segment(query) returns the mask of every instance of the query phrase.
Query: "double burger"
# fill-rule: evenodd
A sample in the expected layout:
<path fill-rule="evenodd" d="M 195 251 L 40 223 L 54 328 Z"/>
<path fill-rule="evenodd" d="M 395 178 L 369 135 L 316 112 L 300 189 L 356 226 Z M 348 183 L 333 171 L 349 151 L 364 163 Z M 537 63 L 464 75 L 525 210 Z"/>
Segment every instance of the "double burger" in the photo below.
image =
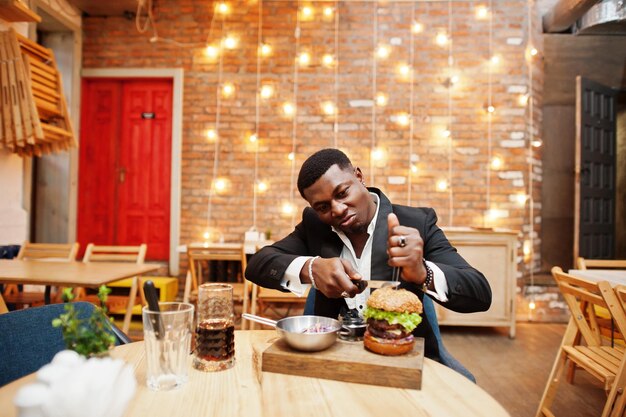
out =
<path fill-rule="evenodd" d="M 364 347 L 374 353 L 392 356 L 406 354 L 413 349 L 415 342 L 412 332 L 421 322 L 422 304 L 416 295 L 404 289 L 395 289 L 386 287 L 372 292 L 367 302 L 367 307 L 363 314 L 367 321 L 367 328 L 364 335 Z"/>

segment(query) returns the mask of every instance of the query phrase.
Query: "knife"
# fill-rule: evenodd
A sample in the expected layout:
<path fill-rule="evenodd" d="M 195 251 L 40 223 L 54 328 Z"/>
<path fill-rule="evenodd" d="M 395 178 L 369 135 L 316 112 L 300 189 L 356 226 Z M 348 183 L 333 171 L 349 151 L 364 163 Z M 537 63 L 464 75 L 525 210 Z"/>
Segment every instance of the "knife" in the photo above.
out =
<path fill-rule="evenodd" d="M 371 289 L 379 289 L 385 287 L 389 287 L 394 288 L 401 284 L 399 281 L 395 281 L 373 280 L 354 280 L 353 282 L 359 289 L 361 291 L 368 287 Z"/>

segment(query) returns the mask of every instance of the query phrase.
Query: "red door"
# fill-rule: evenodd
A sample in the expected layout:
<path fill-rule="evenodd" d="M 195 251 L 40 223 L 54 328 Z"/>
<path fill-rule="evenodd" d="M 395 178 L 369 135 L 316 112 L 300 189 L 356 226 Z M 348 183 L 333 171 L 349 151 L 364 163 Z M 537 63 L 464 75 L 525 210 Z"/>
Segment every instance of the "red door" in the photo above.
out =
<path fill-rule="evenodd" d="M 78 222 L 78 239 L 83 247 L 90 242 L 99 244 L 132 245 L 147 243 L 148 248 L 147 258 L 153 260 L 167 260 L 169 252 L 171 131 L 172 96 L 172 81 L 159 79 L 137 80 L 84 79 L 83 84 L 79 173 Z"/>

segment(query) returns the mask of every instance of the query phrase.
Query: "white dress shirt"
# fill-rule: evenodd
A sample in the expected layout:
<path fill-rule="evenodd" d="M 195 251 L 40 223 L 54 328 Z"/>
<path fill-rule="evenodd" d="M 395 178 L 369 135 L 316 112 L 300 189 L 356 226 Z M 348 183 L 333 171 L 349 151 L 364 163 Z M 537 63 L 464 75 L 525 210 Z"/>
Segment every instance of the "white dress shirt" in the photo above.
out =
<path fill-rule="evenodd" d="M 378 217 L 379 203 L 379 197 L 374 193 L 370 193 L 375 201 L 376 207 L 376 211 L 374 216 L 367 229 L 368 237 L 360 258 L 357 257 L 351 242 L 345 234 L 341 231 L 332 227 L 333 232 L 335 232 L 344 244 L 340 257 L 349 260 L 355 270 L 361 274 L 363 280 L 371 280 L 372 239 Z M 311 284 L 302 283 L 300 279 L 300 273 L 307 260 L 313 258 L 309 256 L 302 256 L 293 260 L 286 270 L 281 281 L 281 286 L 286 289 L 299 296 L 303 296 L 308 288 Z M 427 291 L 427 293 L 442 302 L 447 302 L 447 284 L 444 274 L 438 266 L 430 261 L 425 262 L 432 270 L 434 274 L 434 283 L 435 291 Z M 356 308 L 361 315 L 366 305 L 366 301 L 370 294 L 370 289 L 366 288 L 363 292 L 358 294 L 352 298 L 346 298 L 346 303 L 350 309 Z"/>

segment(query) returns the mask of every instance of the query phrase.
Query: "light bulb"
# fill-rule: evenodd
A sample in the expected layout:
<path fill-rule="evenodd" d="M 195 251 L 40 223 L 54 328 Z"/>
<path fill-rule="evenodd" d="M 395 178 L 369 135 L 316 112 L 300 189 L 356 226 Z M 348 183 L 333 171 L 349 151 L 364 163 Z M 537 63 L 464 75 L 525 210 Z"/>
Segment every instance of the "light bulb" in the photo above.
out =
<path fill-rule="evenodd" d="M 262 98 L 267 99 L 273 96 L 273 86 L 271 85 L 263 85 L 261 88 L 260 94 Z"/>
<path fill-rule="evenodd" d="M 203 233 L 203 237 L 206 241 L 207 240 L 210 238 L 210 232 L 206 231 Z"/>
<path fill-rule="evenodd" d="M 441 46 L 445 46 L 448 42 L 448 36 L 444 33 L 440 33 L 436 36 L 435 40 L 437 44 Z"/>
<path fill-rule="evenodd" d="M 396 116 L 397 117 L 396 119 L 397 123 L 401 126 L 408 126 L 410 123 L 410 119 L 409 115 L 405 113 L 401 113 Z"/>
<path fill-rule="evenodd" d="M 536 148 L 538 148 L 542 146 L 543 144 L 542 140 L 538 139 L 536 139 L 531 141 L 531 145 Z"/>
<path fill-rule="evenodd" d="M 259 181 L 257 184 L 257 189 L 259 192 L 263 192 L 267 191 L 268 187 L 267 183 L 263 181 Z"/>
<path fill-rule="evenodd" d="M 376 54 L 378 58 L 382 59 L 386 59 L 389 56 L 390 52 L 390 48 L 384 45 L 380 45 L 376 50 Z"/>
<path fill-rule="evenodd" d="M 333 15 L 334 9 L 331 7 L 324 7 L 323 12 L 324 16 L 329 17 Z"/>
<path fill-rule="evenodd" d="M 206 137 L 210 140 L 215 140 L 217 137 L 217 132 L 213 129 L 208 129 L 206 132 Z"/>
<path fill-rule="evenodd" d="M 295 155 L 294 152 L 290 152 L 287 157 L 289 159 L 287 160 L 293 161 L 295 159 Z"/>
<path fill-rule="evenodd" d="M 418 168 L 415 164 L 411 164 L 410 168 L 411 172 L 415 174 L 416 173 L 418 172 Z"/>
<path fill-rule="evenodd" d="M 284 103 L 283 106 L 283 110 L 284 114 L 288 116 L 292 116 L 295 112 L 295 107 L 293 104 L 289 103 Z"/>
<path fill-rule="evenodd" d="M 496 156 L 494 157 L 493 157 L 490 164 L 492 169 L 497 170 L 503 167 L 503 161 L 501 157 Z"/>
<path fill-rule="evenodd" d="M 383 149 L 379 148 L 376 148 L 371 151 L 371 158 L 375 161 L 380 161 L 384 159 L 385 155 L 385 153 Z"/>
<path fill-rule="evenodd" d="M 378 93 L 376 96 L 376 104 L 381 107 L 386 105 L 388 101 L 388 100 L 387 96 L 383 93 Z"/>
<path fill-rule="evenodd" d="M 333 103 L 329 101 L 328 102 L 324 102 L 322 105 L 323 112 L 327 115 L 331 115 L 335 114 L 336 110 L 334 103 Z"/>
<path fill-rule="evenodd" d="M 260 48 L 260 52 L 262 56 L 269 56 L 272 52 L 272 48 L 269 44 L 265 43 L 263 43 Z"/>
<path fill-rule="evenodd" d="M 528 305 L 529 309 L 529 310 L 533 310 L 536 309 L 536 305 L 534 301 L 531 300 Z"/>
<path fill-rule="evenodd" d="M 409 75 L 411 71 L 411 69 L 409 65 L 405 64 L 400 64 L 398 67 L 398 72 L 401 76 L 405 77 Z"/>
<path fill-rule="evenodd" d="M 452 75 L 449 79 L 449 80 L 452 85 L 456 84 L 460 81 L 460 77 L 457 75 Z"/>
<path fill-rule="evenodd" d="M 489 14 L 489 10 L 486 6 L 482 5 L 476 8 L 476 18 L 479 19 L 483 19 L 487 18 Z"/>
<path fill-rule="evenodd" d="M 228 49 L 233 49 L 237 47 L 238 42 L 236 38 L 232 36 L 229 36 L 224 39 L 224 47 L 226 47 Z"/>
<path fill-rule="evenodd" d="M 329 54 L 325 54 L 322 59 L 323 64 L 326 66 L 330 66 L 334 63 L 334 59 L 333 55 Z"/>
<path fill-rule="evenodd" d="M 235 90 L 235 88 L 233 84 L 231 83 L 225 83 L 222 88 L 222 93 L 224 97 L 228 97 L 232 96 Z"/>
<path fill-rule="evenodd" d="M 412 32 L 415 33 L 419 33 L 423 32 L 423 28 L 424 30 L 423 24 L 422 24 L 418 22 L 414 22 L 412 25 Z"/>
<path fill-rule="evenodd" d="M 495 107 L 493 105 L 489 105 L 486 107 L 486 111 L 489 113 L 494 113 L 495 111 Z"/>
<path fill-rule="evenodd" d="M 252 143 L 256 142 L 258 139 L 258 138 L 257 134 L 251 134 L 248 139 Z"/>
<path fill-rule="evenodd" d="M 214 181 L 214 187 L 217 192 L 222 192 L 226 190 L 227 186 L 227 182 L 226 180 L 222 178 L 219 178 Z"/>
<path fill-rule="evenodd" d="M 498 65 L 500 62 L 500 57 L 497 55 L 493 55 L 490 59 L 491 64 L 494 65 Z"/>
<path fill-rule="evenodd" d="M 515 200 L 516 200 L 518 204 L 523 205 L 527 201 L 528 197 L 525 193 L 519 193 L 515 195 Z"/>
<path fill-rule="evenodd" d="M 439 180 L 438 180 L 436 184 L 436 191 L 439 192 L 445 192 L 448 188 L 448 184 L 447 180 L 443 179 Z"/>
<path fill-rule="evenodd" d="M 207 57 L 212 58 L 216 58 L 219 54 L 219 49 L 216 47 L 212 45 L 207 45 L 204 52 Z"/>
<path fill-rule="evenodd" d="M 313 17 L 313 10 L 312 8 L 308 6 L 305 6 L 301 9 L 303 18 L 304 18 L 308 19 Z"/>
<path fill-rule="evenodd" d="M 230 10 L 230 8 L 227 3 L 223 2 L 222 2 L 218 4 L 217 8 L 219 13 L 224 14 L 228 14 Z"/>
<path fill-rule="evenodd" d="M 306 52 L 302 52 L 298 57 L 298 61 L 300 65 L 305 66 L 309 64 L 311 59 L 311 58 L 310 54 Z"/>
<path fill-rule="evenodd" d="M 291 215 L 294 211 L 295 210 L 292 204 L 288 202 L 285 202 L 282 207 L 282 213 L 286 215 Z"/>
<path fill-rule="evenodd" d="M 538 54 L 538 50 L 534 47 L 530 49 L 530 55 L 534 57 L 535 56 Z"/>
<path fill-rule="evenodd" d="M 524 106 L 526 106 L 528 103 L 529 99 L 529 95 L 527 94 L 522 94 L 518 97 L 518 101 L 519 105 Z"/>
<path fill-rule="evenodd" d="M 450 130 L 446 129 L 441 132 L 442 137 L 447 138 L 448 138 L 452 135 L 451 134 Z"/>

